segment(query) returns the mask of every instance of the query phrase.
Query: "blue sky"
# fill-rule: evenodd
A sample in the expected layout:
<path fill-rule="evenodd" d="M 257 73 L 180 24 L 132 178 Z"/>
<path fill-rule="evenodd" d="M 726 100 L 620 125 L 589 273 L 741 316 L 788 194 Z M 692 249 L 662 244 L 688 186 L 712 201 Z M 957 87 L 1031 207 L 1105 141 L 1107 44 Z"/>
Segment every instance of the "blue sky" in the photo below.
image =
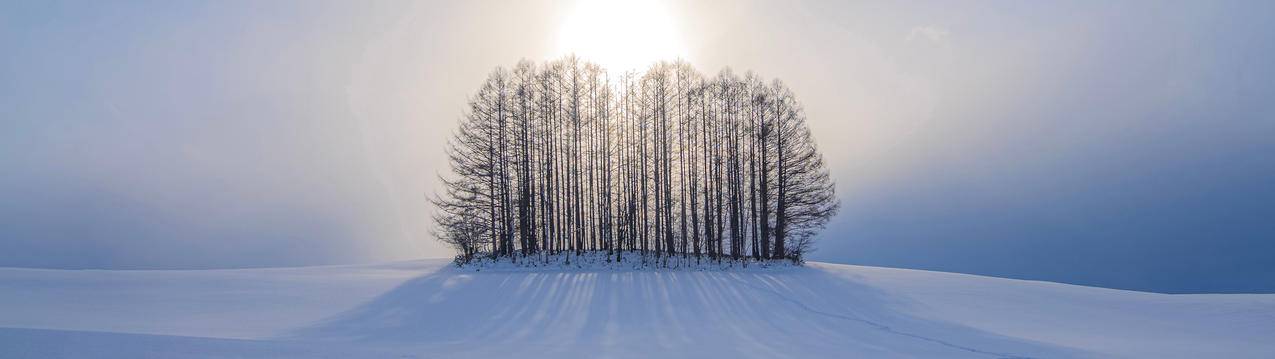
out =
<path fill-rule="evenodd" d="M 1259 2 L 937 2 L 906 4 L 887 2 L 670 2 L 664 5 L 682 56 L 709 74 L 726 65 L 785 80 L 803 102 L 837 182 L 844 210 L 829 226 L 815 260 L 941 270 L 1167 292 L 1275 292 L 1275 158 L 1275 74 L 1269 63 L 1275 63 L 1275 5 Z M 0 5 L 0 193 L 0 266 L 71 268 L 207 268 L 365 262 L 448 255 L 427 237 L 427 195 L 442 164 L 442 141 L 463 110 L 463 101 L 493 67 L 559 56 L 562 23 L 569 20 L 573 4 L 542 2 L 7 2 Z"/>

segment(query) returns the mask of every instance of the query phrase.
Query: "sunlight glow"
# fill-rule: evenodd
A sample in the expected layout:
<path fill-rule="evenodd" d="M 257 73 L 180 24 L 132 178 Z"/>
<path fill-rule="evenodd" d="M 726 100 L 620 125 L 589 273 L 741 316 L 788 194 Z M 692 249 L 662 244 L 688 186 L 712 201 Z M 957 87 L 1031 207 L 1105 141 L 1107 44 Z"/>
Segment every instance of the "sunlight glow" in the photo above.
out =
<path fill-rule="evenodd" d="M 673 18 L 662 1 L 654 0 L 579 0 L 560 29 L 558 45 L 558 55 L 575 54 L 587 60 L 595 62 L 612 71 L 618 72 L 641 69 L 656 61 L 686 58 L 682 44 L 676 33 Z"/>

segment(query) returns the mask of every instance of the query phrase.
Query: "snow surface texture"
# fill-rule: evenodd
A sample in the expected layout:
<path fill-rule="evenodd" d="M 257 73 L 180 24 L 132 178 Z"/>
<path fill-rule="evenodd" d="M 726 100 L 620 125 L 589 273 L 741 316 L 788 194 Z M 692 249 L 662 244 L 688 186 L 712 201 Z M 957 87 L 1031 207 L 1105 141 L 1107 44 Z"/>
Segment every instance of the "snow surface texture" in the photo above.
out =
<path fill-rule="evenodd" d="M 398 358 L 469 357 L 770 358 L 781 357 L 826 358 L 868 357 L 1011 358 L 1132 357 L 1145 358 L 1275 358 L 1275 295 L 1168 295 L 925 271 L 810 263 L 806 267 L 753 265 L 747 268 L 661 269 L 547 267 L 536 270 L 492 264 L 455 268 L 446 260 L 424 260 L 377 265 L 225 270 L 165 271 L 47 270 L 0 268 L 0 358 Z"/>

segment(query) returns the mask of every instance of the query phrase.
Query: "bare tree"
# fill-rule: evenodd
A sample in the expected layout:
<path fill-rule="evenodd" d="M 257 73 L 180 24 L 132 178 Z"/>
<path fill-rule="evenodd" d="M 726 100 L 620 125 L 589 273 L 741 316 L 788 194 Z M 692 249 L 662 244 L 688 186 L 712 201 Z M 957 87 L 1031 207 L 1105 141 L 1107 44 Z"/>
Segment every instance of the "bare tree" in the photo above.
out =
<path fill-rule="evenodd" d="M 470 99 L 464 119 L 446 146 L 452 173 L 442 179 L 443 189 L 430 200 L 436 208 L 434 236 L 457 249 L 460 264 L 481 255 L 513 259 L 568 252 L 568 257 L 601 250 L 620 261 L 623 253 L 635 251 L 661 265 L 705 256 L 717 260 L 803 259 L 813 248 L 814 236 L 838 210 L 834 186 L 805 121 L 805 114 L 791 92 L 777 80 L 767 85 L 751 72 L 740 78 L 728 69 L 707 80 L 685 62 L 657 63 L 643 73 L 627 73 L 613 80 L 602 67 L 571 57 L 539 65 L 521 60 L 512 70 L 496 69 Z"/>

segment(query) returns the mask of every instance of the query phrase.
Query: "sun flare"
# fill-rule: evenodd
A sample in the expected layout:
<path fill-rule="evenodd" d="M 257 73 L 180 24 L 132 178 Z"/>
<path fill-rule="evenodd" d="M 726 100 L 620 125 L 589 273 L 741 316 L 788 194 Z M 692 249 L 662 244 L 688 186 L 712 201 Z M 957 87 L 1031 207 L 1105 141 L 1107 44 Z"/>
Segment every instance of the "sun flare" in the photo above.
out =
<path fill-rule="evenodd" d="M 677 35 L 673 17 L 662 1 L 622 0 L 578 0 L 560 29 L 558 41 L 558 55 L 574 54 L 588 60 L 596 62 L 613 71 L 641 69 L 653 62 L 663 60 L 672 60 L 686 57 L 681 41 Z"/>

